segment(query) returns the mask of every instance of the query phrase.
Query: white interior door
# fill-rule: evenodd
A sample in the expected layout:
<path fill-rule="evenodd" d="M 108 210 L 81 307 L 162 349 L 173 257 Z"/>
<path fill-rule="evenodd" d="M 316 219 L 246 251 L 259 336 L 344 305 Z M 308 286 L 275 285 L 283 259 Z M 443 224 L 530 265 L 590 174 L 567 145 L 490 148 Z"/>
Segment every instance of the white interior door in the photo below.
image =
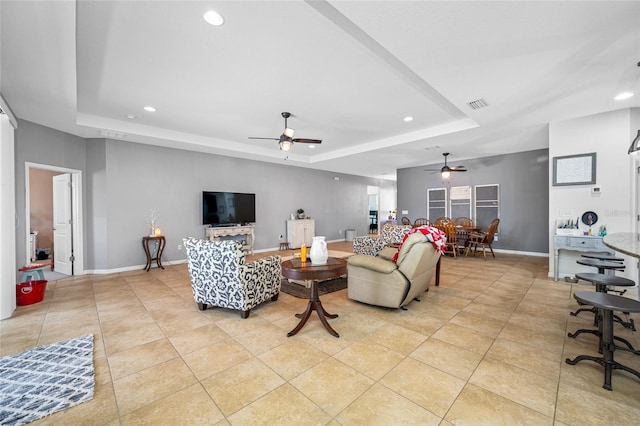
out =
<path fill-rule="evenodd" d="M 72 219 L 71 180 L 71 174 L 64 174 L 53 176 L 53 236 L 54 258 L 54 270 L 60 273 L 73 276 Z"/>

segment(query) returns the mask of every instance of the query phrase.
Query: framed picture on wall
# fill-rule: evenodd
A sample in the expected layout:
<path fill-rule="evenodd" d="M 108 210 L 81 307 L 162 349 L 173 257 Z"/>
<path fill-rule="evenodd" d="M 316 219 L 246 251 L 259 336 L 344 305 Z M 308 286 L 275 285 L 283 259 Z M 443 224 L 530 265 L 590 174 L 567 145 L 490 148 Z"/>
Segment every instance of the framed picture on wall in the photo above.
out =
<path fill-rule="evenodd" d="M 553 186 L 580 185 L 596 184 L 596 152 L 590 153 L 565 156 L 553 157 Z"/>

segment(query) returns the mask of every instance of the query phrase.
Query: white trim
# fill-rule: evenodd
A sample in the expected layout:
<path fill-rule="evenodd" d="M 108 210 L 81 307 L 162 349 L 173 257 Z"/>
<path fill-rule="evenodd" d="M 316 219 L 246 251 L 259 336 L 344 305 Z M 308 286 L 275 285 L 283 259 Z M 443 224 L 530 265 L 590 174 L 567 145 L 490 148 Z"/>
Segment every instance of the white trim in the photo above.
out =
<path fill-rule="evenodd" d="M 19 222 L 16 210 L 15 195 L 16 180 L 15 175 L 15 131 L 7 115 L 1 114 L 0 119 L 0 200 L 0 256 L 0 320 L 10 318 L 13 314 L 16 308 L 15 284 L 17 283 L 16 258 L 16 227 Z"/>
<path fill-rule="evenodd" d="M 9 120 L 9 122 L 15 131 L 18 127 L 17 120 L 14 114 L 1 92 L 0 95 L 0 108 L 7 116 Z"/>
<path fill-rule="evenodd" d="M 111 269 L 87 270 L 83 271 L 86 274 L 103 275 L 110 274 L 134 271 L 138 271 L 144 269 L 146 265 L 139 264 L 141 265 L 136 265 Z M 526 256 L 543 257 L 548 257 L 549 253 L 528 252 L 508 250 L 494 249 L 495 253 L 513 254 Z M 169 266 L 187 263 L 187 259 L 175 259 L 177 260 L 165 261 L 163 266 Z M 257 250 L 253 253 L 259 253 L 273 251 L 278 251 L 277 246 L 272 248 L 268 248 Z M 329 240 L 330 243 L 337 242 L 345 242 L 345 239 Z M 154 268 L 152 265 L 152 271 Z"/>
<path fill-rule="evenodd" d="M 124 272 L 137 271 L 144 270 L 147 264 L 141 265 L 128 266 L 124 267 L 111 269 L 107 269 L 85 270 L 84 274 L 102 275 L 120 273 Z M 186 263 L 188 259 L 179 259 L 177 260 L 166 261 L 162 264 L 165 266 L 171 266 Z M 157 268 L 152 265 L 151 271 Z"/>
<path fill-rule="evenodd" d="M 30 191 L 29 172 L 31 168 L 39 169 L 72 174 L 72 203 L 73 225 L 73 243 L 75 260 L 73 267 L 74 275 L 83 275 L 86 273 L 84 269 L 84 254 L 83 209 L 82 172 L 81 170 L 31 162 L 25 162 L 25 231 L 26 245 L 25 249 L 26 255 L 25 260 L 27 264 L 30 259 L 29 241 L 30 235 Z"/>
<path fill-rule="evenodd" d="M 497 253 L 511 254 L 527 256 L 540 257 L 549 257 L 549 253 L 534 252 L 524 251 L 511 250 L 503 249 L 493 249 L 494 252 Z"/>

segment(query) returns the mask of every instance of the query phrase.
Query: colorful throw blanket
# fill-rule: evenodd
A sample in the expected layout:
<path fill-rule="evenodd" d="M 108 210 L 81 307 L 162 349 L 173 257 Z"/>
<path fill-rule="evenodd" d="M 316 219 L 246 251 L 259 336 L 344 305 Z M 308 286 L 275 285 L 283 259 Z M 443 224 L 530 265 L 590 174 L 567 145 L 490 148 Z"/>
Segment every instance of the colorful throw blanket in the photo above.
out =
<path fill-rule="evenodd" d="M 439 251 L 442 255 L 445 251 L 446 247 L 446 242 L 445 233 L 438 229 L 427 225 L 422 226 L 418 227 L 411 230 L 404 236 L 402 242 L 399 247 L 392 259 L 395 263 L 402 246 L 402 245 L 411 234 L 418 232 L 420 232 L 426 236 L 429 241 L 431 241 L 435 249 Z"/>

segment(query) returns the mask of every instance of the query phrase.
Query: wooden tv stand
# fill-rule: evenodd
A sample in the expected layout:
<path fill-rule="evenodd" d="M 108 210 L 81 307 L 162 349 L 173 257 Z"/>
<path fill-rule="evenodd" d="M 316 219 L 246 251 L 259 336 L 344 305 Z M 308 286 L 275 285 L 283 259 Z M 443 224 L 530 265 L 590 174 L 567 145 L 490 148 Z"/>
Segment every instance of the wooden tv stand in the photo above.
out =
<path fill-rule="evenodd" d="M 254 235 L 254 225 L 247 225 L 245 226 L 235 226 L 213 227 L 205 228 L 205 239 L 211 241 L 225 239 L 223 237 L 243 235 L 245 236 L 243 247 L 246 252 L 253 255 Z"/>

